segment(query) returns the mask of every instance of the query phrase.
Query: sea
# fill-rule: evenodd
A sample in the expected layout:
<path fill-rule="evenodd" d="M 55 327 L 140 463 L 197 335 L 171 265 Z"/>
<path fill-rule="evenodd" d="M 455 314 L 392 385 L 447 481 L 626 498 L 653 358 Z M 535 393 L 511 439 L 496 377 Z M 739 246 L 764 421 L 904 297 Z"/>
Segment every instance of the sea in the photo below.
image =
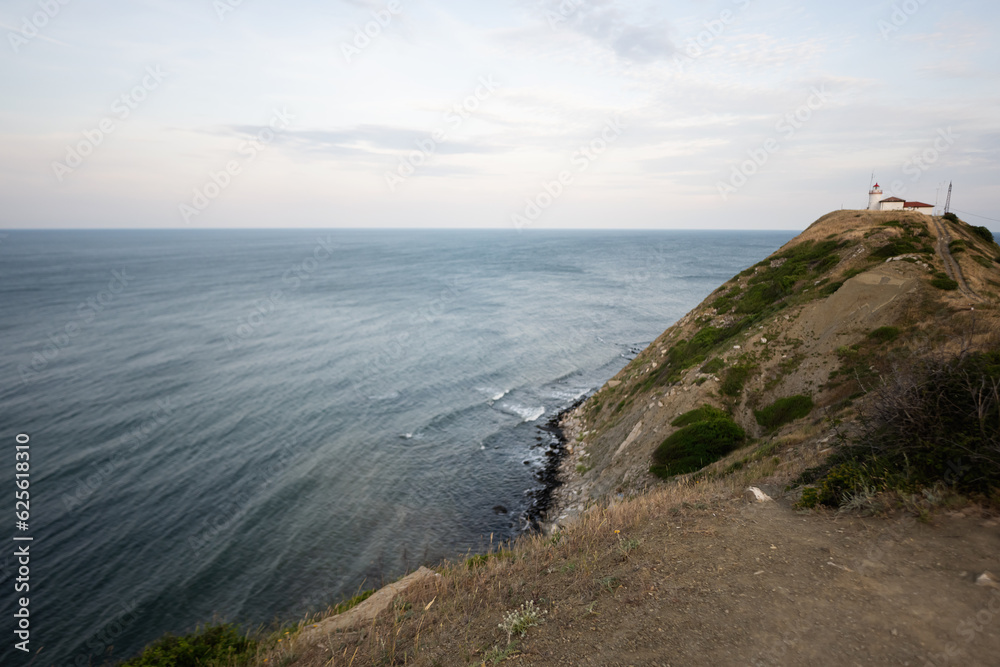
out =
<path fill-rule="evenodd" d="M 295 621 L 415 568 L 487 549 L 529 530 L 552 435 L 545 422 L 597 389 L 650 342 L 730 277 L 767 256 L 795 234 L 788 231 L 226 230 L 7 230 L 0 240 L 0 431 L 4 453 L 0 476 L 8 504 L 8 545 L 0 556 L 1 664 L 27 664 L 27 655 L 14 648 L 17 599 L 28 597 L 30 649 L 35 665 L 97 665 L 131 656 L 165 632 L 185 633 L 206 622 L 233 622 L 248 628 Z M 14 506 L 16 473 L 29 481 L 28 508 Z M 17 441 L 28 443 L 29 463 L 16 470 Z M 27 574 L 13 553 L 29 545 Z"/>

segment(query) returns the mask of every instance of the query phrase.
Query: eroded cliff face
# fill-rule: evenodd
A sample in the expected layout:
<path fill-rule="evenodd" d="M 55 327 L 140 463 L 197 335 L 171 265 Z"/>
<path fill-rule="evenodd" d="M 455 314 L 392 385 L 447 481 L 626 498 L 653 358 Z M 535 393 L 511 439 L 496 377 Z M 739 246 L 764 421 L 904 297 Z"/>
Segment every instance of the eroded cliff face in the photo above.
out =
<path fill-rule="evenodd" d="M 762 443 L 789 443 L 807 458 L 829 449 L 835 423 L 842 429 L 856 417 L 856 403 L 894 359 L 985 344 L 996 327 L 1000 266 L 995 261 L 1000 248 L 965 224 L 908 212 L 840 211 L 826 215 L 765 260 L 733 277 L 664 333 L 564 421 L 570 452 L 562 470 L 567 483 L 558 491 L 559 516 L 572 517 L 589 503 L 620 494 L 632 494 L 662 482 L 649 472 L 652 452 L 677 429 L 670 423 L 681 414 L 707 404 L 726 410 L 758 446 Z M 764 432 L 754 413 L 782 397 L 808 395 L 815 404 L 809 415 L 772 432 Z M 885 336 L 871 335 L 884 327 Z"/>

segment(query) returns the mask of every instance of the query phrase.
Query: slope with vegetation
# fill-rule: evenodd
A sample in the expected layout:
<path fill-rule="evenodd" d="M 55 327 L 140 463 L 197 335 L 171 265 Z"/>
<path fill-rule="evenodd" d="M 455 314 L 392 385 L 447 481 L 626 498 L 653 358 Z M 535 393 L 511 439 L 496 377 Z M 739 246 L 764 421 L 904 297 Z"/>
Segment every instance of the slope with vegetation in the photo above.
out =
<path fill-rule="evenodd" d="M 841 211 L 826 215 L 768 258 L 735 276 L 669 329 L 563 421 L 569 451 L 549 530 L 488 553 L 441 565 L 381 607 L 329 611 L 253 645 L 235 645 L 214 664 L 223 665 L 558 665 L 992 664 L 1000 651 L 1000 589 L 986 570 L 1000 571 L 1000 344 L 1000 248 L 986 229 L 909 212 Z M 743 495 L 752 484 L 775 500 L 748 504 Z"/>

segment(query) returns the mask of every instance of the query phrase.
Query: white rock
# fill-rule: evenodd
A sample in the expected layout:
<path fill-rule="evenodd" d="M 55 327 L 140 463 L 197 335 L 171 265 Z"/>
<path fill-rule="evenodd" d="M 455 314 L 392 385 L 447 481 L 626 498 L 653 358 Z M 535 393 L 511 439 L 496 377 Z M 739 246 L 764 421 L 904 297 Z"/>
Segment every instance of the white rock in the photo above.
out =
<path fill-rule="evenodd" d="M 1000 588 L 1000 584 L 997 580 L 996 577 L 989 572 L 983 572 L 976 580 L 977 585 L 991 587 L 996 588 Z"/>
<path fill-rule="evenodd" d="M 772 498 L 756 487 L 749 487 L 745 493 L 745 497 L 748 502 L 755 503 L 762 503 L 772 501 Z"/>

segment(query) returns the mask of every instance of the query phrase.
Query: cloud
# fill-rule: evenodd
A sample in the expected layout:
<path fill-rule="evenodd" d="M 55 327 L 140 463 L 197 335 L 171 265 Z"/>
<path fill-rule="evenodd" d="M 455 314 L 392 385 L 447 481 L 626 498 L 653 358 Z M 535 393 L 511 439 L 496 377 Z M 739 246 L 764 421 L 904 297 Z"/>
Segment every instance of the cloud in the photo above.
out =
<path fill-rule="evenodd" d="M 276 136 L 275 143 L 279 143 L 306 154 L 321 154 L 337 156 L 384 156 L 405 151 L 420 150 L 432 137 L 430 132 L 391 126 L 371 124 L 362 124 L 349 129 L 333 130 L 287 130 Z M 475 154 L 492 154 L 509 150 L 496 145 L 457 140 L 446 139 L 434 142 L 434 153 L 444 155 Z M 268 126 L 242 125 L 231 125 L 221 129 L 223 133 L 240 135 L 250 138 L 265 130 Z"/>
<path fill-rule="evenodd" d="M 620 58 L 645 63 L 672 57 L 678 49 L 669 36 L 672 31 L 670 23 L 663 19 L 627 12 L 612 0 L 543 0 L 536 5 L 536 11 L 540 12 L 551 27 L 570 29 L 612 49 Z"/>

